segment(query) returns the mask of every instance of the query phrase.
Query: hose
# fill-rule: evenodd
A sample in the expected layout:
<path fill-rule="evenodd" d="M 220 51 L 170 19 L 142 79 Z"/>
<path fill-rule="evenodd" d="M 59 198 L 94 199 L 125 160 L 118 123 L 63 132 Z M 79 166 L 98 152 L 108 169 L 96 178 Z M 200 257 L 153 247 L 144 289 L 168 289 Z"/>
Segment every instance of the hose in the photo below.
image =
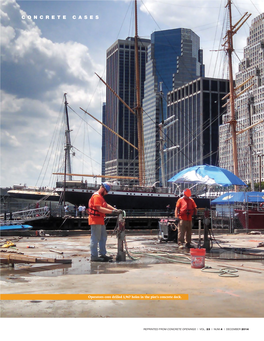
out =
<path fill-rule="evenodd" d="M 132 256 L 131 255 L 128 250 L 127 241 L 126 242 L 126 237 L 125 235 L 124 241 L 125 245 L 126 253 L 130 259 L 135 261 L 141 259 L 139 258 L 135 258 Z"/>
<path fill-rule="evenodd" d="M 157 258 L 168 261 L 173 262 L 188 264 L 192 263 L 191 262 L 190 259 L 185 257 L 173 255 L 168 255 L 171 257 L 160 256 L 162 255 L 157 255 L 149 253 L 137 252 L 133 252 L 139 254 L 143 256 L 146 255 L 152 257 Z M 172 259 L 174 258 L 181 258 L 179 259 Z"/>
<path fill-rule="evenodd" d="M 219 273 L 219 276 L 222 277 L 238 277 L 240 276 L 235 273 L 239 271 L 235 269 L 224 268 L 220 269 L 215 269 L 209 266 L 207 266 L 203 268 L 202 267 L 201 271 L 206 272 L 215 273 Z"/>

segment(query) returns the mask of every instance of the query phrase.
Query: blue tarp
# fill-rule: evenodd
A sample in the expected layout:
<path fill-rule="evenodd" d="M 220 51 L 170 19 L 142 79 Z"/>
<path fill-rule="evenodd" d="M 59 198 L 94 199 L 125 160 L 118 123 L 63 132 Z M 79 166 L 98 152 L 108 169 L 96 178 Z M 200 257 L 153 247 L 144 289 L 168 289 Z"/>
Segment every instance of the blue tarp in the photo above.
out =
<path fill-rule="evenodd" d="M 212 206 L 213 205 L 220 204 L 233 204 L 238 202 L 259 203 L 264 202 L 264 192 L 232 192 L 221 195 L 220 197 L 219 197 L 211 201 Z"/>
<path fill-rule="evenodd" d="M 4 226 L 0 226 L 0 231 L 11 230 L 28 230 L 33 228 L 33 226 L 29 225 L 2 225 Z"/>

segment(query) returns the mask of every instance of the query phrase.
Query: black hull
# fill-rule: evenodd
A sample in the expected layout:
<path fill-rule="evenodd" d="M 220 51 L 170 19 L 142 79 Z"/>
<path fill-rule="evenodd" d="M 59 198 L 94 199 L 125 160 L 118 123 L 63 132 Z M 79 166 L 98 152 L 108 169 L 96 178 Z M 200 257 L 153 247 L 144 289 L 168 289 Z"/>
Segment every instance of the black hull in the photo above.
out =
<path fill-rule="evenodd" d="M 43 199 L 44 198 L 46 198 L 46 201 L 51 201 L 58 202 L 59 200 L 59 196 L 49 195 L 51 196 L 46 197 L 46 195 L 39 193 L 41 194 L 35 193 L 28 193 L 19 192 L 15 193 L 8 193 L 8 196 L 12 198 L 19 199 L 23 199 L 35 201 L 39 201 Z"/>
<path fill-rule="evenodd" d="M 145 210 L 149 211 L 154 210 L 167 210 L 169 205 L 170 210 L 174 210 L 177 201 L 179 197 L 172 194 L 143 193 L 131 192 L 120 192 L 122 193 L 114 192 L 110 192 L 106 197 L 107 203 L 118 208 L 126 211 L 131 210 Z M 80 205 L 80 204 L 88 206 L 88 202 L 90 198 L 94 191 L 88 190 L 65 190 L 65 201 L 69 202 L 74 205 Z M 194 198 L 198 208 L 210 208 L 210 200 L 201 198 Z"/>

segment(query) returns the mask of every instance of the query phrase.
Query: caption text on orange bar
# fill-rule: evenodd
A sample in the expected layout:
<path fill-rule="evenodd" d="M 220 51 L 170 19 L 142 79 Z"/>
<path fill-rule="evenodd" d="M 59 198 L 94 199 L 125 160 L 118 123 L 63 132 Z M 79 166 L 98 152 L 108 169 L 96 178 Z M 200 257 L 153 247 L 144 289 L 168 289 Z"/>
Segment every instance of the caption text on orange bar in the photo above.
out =
<path fill-rule="evenodd" d="M 0 294 L 0 300 L 188 300 L 188 294 Z"/>

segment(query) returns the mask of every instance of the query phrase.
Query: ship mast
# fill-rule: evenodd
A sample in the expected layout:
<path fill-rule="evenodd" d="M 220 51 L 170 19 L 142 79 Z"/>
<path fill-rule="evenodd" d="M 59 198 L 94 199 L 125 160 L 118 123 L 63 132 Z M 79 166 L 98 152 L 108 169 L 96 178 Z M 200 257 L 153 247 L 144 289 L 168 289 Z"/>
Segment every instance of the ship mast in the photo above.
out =
<path fill-rule="evenodd" d="M 231 119 L 229 123 L 230 123 L 231 129 L 232 143 L 233 155 L 233 171 L 236 176 L 238 176 L 238 162 L 237 149 L 236 130 L 236 126 L 237 122 L 235 116 L 234 95 L 234 91 L 233 70 L 232 62 L 233 44 L 233 34 L 232 19 L 231 4 L 231 0 L 228 0 L 228 4 L 227 4 L 229 12 L 229 16 L 230 28 L 227 33 L 227 41 L 228 45 L 227 49 L 229 68 L 229 76 L 230 98 L 230 109 Z"/>
<path fill-rule="evenodd" d="M 237 140 L 236 138 L 237 134 L 236 129 L 237 121 L 235 115 L 235 99 L 236 97 L 234 85 L 233 75 L 232 54 L 234 50 L 233 45 L 233 35 L 237 33 L 237 32 L 249 17 L 252 14 L 245 13 L 243 17 L 234 25 L 232 25 L 232 15 L 231 4 L 232 4 L 231 0 L 227 0 L 227 4 L 229 15 L 229 29 L 224 39 L 227 39 L 223 45 L 227 45 L 226 50 L 228 55 L 229 75 L 229 85 L 230 91 L 226 97 L 230 96 L 229 100 L 230 108 L 230 121 L 229 121 L 231 128 L 232 147 L 233 157 L 233 173 L 237 176 L 239 176 L 238 171 L 238 161 L 237 144 Z M 237 191 L 237 186 L 235 186 L 235 190 Z M 241 24 L 240 22 L 244 19 L 244 20 Z"/>
<path fill-rule="evenodd" d="M 65 174 L 68 173 L 72 173 L 71 168 L 71 163 L 70 152 L 72 147 L 71 143 L 70 132 L 70 127 L 69 120 L 68 109 L 67 105 L 68 105 L 66 94 L 67 95 L 65 92 L 64 96 L 65 100 L 64 105 L 65 103 L 65 116 L 66 120 L 65 131 L 65 137 L 66 141 L 65 148 Z M 72 180 L 72 175 L 71 177 L 70 175 L 68 180 Z"/>
<path fill-rule="evenodd" d="M 64 175 L 63 196 L 60 200 L 61 203 L 63 201 L 65 207 L 65 198 L 66 180 L 67 176 L 68 176 L 68 180 L 72 181 L 72 175 L 67 175 L 72 173 L 71 172 L 71 166 L 70 151 L 72 147 L 71 145 L 70 132 L 70 128 L 68 110 L 67 93 L 64 93 L 64 99 L 65 121 L 65 145 L 64 152 L 65 150 L 64 169 Z"/>
<path fill-rule="evenodd" d="M 135 59 L 136 81 L 136 106 L 135 110 L 137 119 L 138 141 L 138 150 L 139 172 L 139 182 L 140 186 L 144 186 L 145 184 L 145 170 L 144 149 L 143 126 L 143 111 L 141 106 L 140 89 L 140 78 L 139 65 L 138 42 L 138 37 L 137 14 L 137 0 L 135 0 Z"/>

